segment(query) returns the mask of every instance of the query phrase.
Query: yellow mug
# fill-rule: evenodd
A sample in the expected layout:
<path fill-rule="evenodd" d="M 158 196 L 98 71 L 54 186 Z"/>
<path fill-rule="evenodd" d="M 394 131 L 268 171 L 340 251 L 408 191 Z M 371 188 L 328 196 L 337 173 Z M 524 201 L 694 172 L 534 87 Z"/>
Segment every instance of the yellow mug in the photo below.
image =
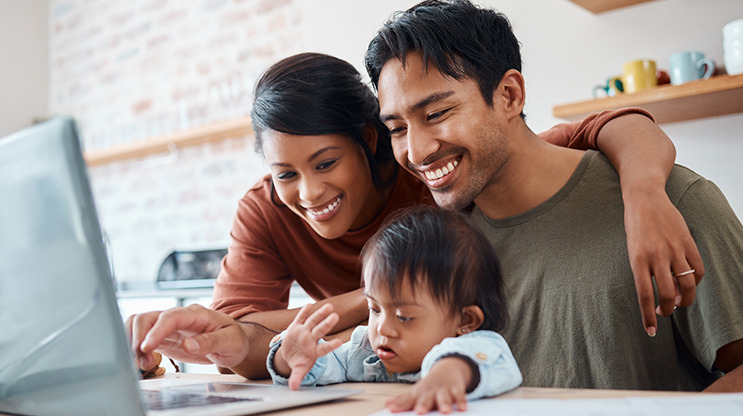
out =
<path fill-rule="evenodd" d="M 631 93 L 646 89 L 657 87 L 657 79 L 656 64 L 655 60 L 641 59 L 627 62 L 623 65 L 623 70 L 622 81 L 625 93 Z"/>

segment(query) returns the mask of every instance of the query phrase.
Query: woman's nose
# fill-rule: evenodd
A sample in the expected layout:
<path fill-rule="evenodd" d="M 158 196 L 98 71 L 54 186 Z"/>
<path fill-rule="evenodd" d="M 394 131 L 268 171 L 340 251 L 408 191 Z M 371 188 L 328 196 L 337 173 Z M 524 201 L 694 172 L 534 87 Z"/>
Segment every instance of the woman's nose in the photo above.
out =
<path fill-rule="evenodd" d="M 305 177 L 300 181 L 299 194 L 299 198 L 303 201 L 311 203 L 316 203 L 321 196 L 323 195 L 324 191 L 324 187 L 321 181 L 316 180 L 316 178 L 310 177 Z"/>

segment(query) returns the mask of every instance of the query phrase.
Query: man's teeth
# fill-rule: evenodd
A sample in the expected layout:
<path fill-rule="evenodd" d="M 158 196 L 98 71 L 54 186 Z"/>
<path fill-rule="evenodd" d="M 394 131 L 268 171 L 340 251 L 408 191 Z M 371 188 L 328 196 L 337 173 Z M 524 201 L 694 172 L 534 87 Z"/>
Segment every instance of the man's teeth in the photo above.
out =
<path fill-rule="evenodd" d="M 335 201 L 322 210 L 320 211 L 308 209 L 309 212 L 314 215 L 323 215 L 328 213 L 332 211 L 337 207 L 340 202 L 341 197 L 338 197 Z"/>
<path fill-rule="evenodd" d="M 430 180 L 436 180 L 441 178 L 452 172 L 458 165 L 458 161 L 449 162 L 449 163 L 445 166 L 434 171 L 426 171 L 425 174 L 426 178 Z"/>

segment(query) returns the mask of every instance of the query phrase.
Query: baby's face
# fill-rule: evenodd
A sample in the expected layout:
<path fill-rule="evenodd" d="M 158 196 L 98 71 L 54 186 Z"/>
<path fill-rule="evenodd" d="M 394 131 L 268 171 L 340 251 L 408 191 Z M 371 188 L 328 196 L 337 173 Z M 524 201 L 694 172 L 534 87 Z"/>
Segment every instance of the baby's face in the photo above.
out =
<path fill-rule="evenodd" d="M 424 357 L 431 349 L 445 338 L 456 336 L 460 323 L 460 318 L 450 316 L 449 309 L 438 304 L 424 288 L 417 288 L 417 293 L 413 293 L 406 278 L 397 299 L 393 299 L 387 290 L 372 291 L 368 276 L 365 276 L 366 295 L 369 308 L 368 336 L 374 351 L 383 362 L 388 371 L 396 373 L 419 371 Z"/>

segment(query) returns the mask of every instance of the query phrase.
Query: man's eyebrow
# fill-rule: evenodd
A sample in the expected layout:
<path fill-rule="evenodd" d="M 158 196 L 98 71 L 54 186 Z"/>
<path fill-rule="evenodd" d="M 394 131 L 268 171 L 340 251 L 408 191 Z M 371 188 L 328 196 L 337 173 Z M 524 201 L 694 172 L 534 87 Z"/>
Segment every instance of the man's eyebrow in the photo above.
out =
<path fill-rule="evenodd" d="M 323 148 L 322 148 L 312 154 L 308 157 L 308 162 L 310 162 L 315 159 L 321 155 L 325 152 L 332 150 L 336 150 L 341 148 L 335 146 L 328 146 Z M 269 165 L 272 167 L 276 166 L 281 167 L 289 167 L 290 165 L 285 163 L 277 162 Z"/>
<path fill-rule="evenodd" d="M 454 94 L 454 91 L 445 91 L 432 94 L 426 97 L 414 104 L 409 107 L 408 112 L 414 112 L 419 110 L 433 103 L 444 99 L 449 97 Z M 380 115 L 380 119 L 384 122 L 392 120 L 396 120 L 401 118 L 399 114 L 394 114 L 384 115 Z"/>

